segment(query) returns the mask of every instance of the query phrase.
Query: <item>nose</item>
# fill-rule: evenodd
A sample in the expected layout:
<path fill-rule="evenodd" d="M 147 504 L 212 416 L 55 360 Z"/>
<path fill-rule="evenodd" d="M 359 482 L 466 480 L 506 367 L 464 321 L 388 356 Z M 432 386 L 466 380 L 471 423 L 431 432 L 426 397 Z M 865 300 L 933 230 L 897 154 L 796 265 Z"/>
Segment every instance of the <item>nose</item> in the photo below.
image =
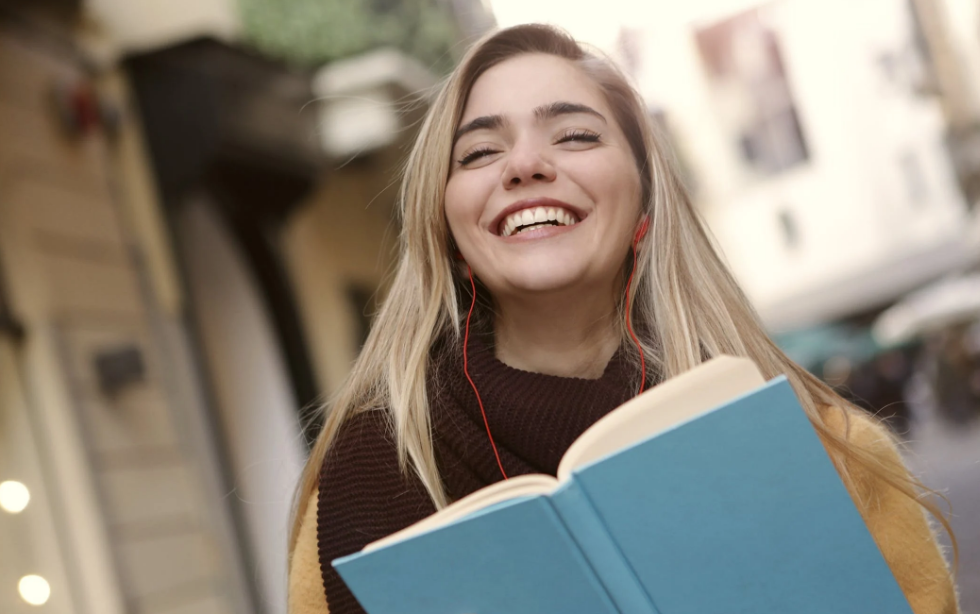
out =
<path fill-rule="evenodd" d="M 555 180 L 556 172 L 554 165 L 548 160 L 544 152 L 539 149 L 535 144 L 527 143 L 515 147 L 510 151 L 502 179 L 505 190 L 540 182 L 548 183 Z"/>

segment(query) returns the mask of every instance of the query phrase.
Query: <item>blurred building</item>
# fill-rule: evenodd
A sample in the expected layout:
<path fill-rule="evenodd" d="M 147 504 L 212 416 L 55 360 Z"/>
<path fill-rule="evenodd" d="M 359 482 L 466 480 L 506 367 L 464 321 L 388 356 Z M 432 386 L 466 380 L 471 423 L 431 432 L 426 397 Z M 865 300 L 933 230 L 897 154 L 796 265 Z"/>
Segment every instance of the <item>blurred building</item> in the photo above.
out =
<path fill-rule="evenodd" d="M 0 508 L 0 612 L 45 611 L 78 614 L 284 612 L 288 518 L 296 479 L 307 453 L 309 410 L 339 385 L 360 346 L 397 237 L 392 178 L 435 77 L 431 69 L 393 49 L 320 66 L 286 64 L 255 51 L 238 3 L 232 0 L 131 2 L 127 0 L 1 0 L 0 10 L 0 371 Z M 446 10 L 461 37 L 476 35 L 492 21 L 480 2 L 432 0 L 426 10 Z M 23 511 L 16 511 L 25 486 L 31 497 Z"/>
<path fill-rule="evenodd" d="M 912 4 L 925 54 L 932 66 L 932 85 L 941 102 L 948 125 L 947 140 L 953 164 L 968 201 L 974 206 L 980 202 L 980 81 L 977 77 L 980 73 L 980 4 L 972 0 L 915 0 Z"/>
<path fill-rule="evenodd" d="M 730 8 L 692 12 L 678 23 L 675 9 L 663 9 L 675 19 L 658 20 L 656 7 L 635 40 L 643 40 L 636 80 L 664 117 L 682 158 L 696 182 L 696 196 L 726 258 L 770 327 L 775 330 L 798 328 L 880 309 L 922 283 L 977 262 L 980 235 L 969 201 L 980 196 L 968 189 L 971 181 L 966 149 L 951 144 L 968 142 L 966 126 L 980 125 L 977 71 L 968 72 L 980 55 L 980 18 L 976 15 L 954 37 L 952 18 L 927 22 L 915 7 L 929 4 L 929 15 L 942 14 L 953 1 L 913 3 L 877 0 L 863 2 L 787 0 L 755 7 L 753 3 L 729 2 Z M 943 41 L 942 54 L 932 42 Z"/>

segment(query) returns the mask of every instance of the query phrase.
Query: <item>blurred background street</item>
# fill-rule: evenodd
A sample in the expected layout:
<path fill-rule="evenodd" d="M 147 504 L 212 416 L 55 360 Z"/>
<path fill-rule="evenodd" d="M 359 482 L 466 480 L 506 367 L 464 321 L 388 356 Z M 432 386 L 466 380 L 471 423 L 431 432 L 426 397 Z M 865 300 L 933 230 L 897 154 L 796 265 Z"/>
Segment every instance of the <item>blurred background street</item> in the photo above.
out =
<path fill-rule="evenodd" d="M 980 467 L 977 452 L 980 447 L 980 424 L 975 423 L 968 429 L 952 432 L 939 420 L 933 417 L 925 420 L 920 429 L 916 430 L 907 458 L 911 467 L 931 486 L 940 490 L 947 496 L 952 507 L 952 524 L 960 545 L 960 580 L 961 602 L 964 612 L 976 612 L 975 604 L 980 603 L 980 581 L 977 574 L 980 569 L 980 549 L 976 545 L 980 540 L 980 484 L 977 477 Z"/>
<path fill-rule="evenodd" d="M 963 614 L 980 614 L 980 53 L 980 0 L 562 0 L 0 0 L 0 612 L 76 614 L 277 614 L 286 612 L 286 548 L 293 489 L 319 424 L 314 409 L 341 384 L 365 337 L 395 255 L 398 170 L 434 90 L 471 42 L 492 28 L 534 21 L 554 22 L 613 58 L 637 85 L 720 248 L 777 342 L 789 355 L 856 404 L 885 419 L 904 444 L 909 466 L 949 500 L 960 549 L 959 582 Z"/>

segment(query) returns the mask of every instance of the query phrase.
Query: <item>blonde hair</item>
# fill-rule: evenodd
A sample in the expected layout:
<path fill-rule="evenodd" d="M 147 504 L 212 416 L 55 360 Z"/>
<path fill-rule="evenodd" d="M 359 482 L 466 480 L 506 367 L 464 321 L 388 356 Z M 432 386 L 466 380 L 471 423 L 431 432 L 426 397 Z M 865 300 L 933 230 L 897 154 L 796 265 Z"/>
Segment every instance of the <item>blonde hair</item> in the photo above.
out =
<path fill-rule="evenodd" d="M 522 25 L 492 33 L 471 48 L 435 98 L 408 159 L 400 194 L 401 255 L 388 295 L 352 371 L 334 399 L 298 486 L 296 510 L 317 490 L 319 472 L 325 456 L 344 422 L 357 412 L 374 410 L 387 411 L 396 441 L 402 469 L 415 472 L 439 509 L 449 503 L 436 465 L 426 390 L 426 376 L 431 347 L 441 337 L 459 340 L 463 310 L 459 302 L 461 292 L 443 206 L 454 135 L 472 85 L 486 70 L 512 57 L 532 53 L 553 54 L 576 64 L 599 85 L 630 145 L 640 174 L 643 208 L 650 221 L 647 239 L 640 244 L 629 302 L 646 362 L 666 378 L 678 375 L 719 354 L 750 357 L 768 379 L 784 373 L 846 481 L 846 467 L 858 465 L 919 502 L 937 517 L 951 536 L 950 526 L 934 504 L 918 497 L 922 485 L 906 473 L 883 466 L 871 452 L 853 444 L 826 424 L 831 412 L 841 412 L 845 419 L 858 410 L 843 400 L 826 385 L 791 360 L 769 339 L 749 302 L 718 255 L 668 153 L 652 126 L 641 98 L 611 62 L 587 51 L 564 32 L 544 25 Z M 302 513 L 294 513 L 290 551 L 294 548 Z M 639 366 L 639 351 L 625 347 L 631 354 Z M 620 309 L 625 332 L 625 309 Z"/>

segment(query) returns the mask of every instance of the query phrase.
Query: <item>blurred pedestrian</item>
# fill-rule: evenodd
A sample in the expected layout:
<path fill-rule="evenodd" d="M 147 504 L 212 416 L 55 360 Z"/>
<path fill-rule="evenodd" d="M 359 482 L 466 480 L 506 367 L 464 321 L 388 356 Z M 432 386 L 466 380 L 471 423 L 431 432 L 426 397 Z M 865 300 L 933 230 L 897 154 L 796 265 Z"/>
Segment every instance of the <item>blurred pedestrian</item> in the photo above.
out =
<path fill-rule="evenodd" d="M 969 325 L 957 325 L 944 330 L 938 336 L 938 351 L 935 356 L 935 369 L 933 385 L 938 414 L 950 424 L 959 426 L 967 423 L 980 416 L 980 357 L 972 349 Z"/>

